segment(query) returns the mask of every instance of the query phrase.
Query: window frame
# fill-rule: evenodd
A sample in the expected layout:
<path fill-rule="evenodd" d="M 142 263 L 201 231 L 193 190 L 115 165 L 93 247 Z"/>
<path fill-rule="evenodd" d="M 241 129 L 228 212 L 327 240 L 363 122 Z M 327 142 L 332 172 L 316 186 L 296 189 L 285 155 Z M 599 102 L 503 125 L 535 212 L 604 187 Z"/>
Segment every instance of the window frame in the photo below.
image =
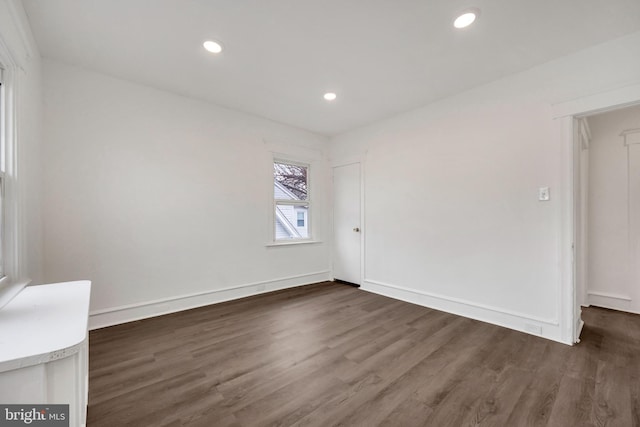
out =
<path fill-rule="evenodd" d="M 313 235 L 312 222 L 310 221 L 312 208 L 312 188 L 311 181 L 312 167 L 311 163 L 293 160 L 285 156 L 280 156 L 274 155 L 271 164 L 271 170 L 272 214 L 271 245 L 281 245 L 303 243 L 313 242 Z M 273 172 L 275 163 L 277 163 L 297 166 L 306 168 L 306 185 L 307 195 L 306 200 L 276 199 L 274 190 L 273 190 L 275 178 Z M 303 206 L 307 208 L 306 222 L 307 230 L 307 237 L 294 238 L 288 239 L 277 239 L 276 234 L 276 210 L 278 205 Z"/>
<path fill-rule="evenodd" d="M 18 105 L 21 73 L 25 73 L 15 61 L 9 50 L 0 37 L 0 104 L 0 167 L 2 195 L 2 218 L 0 224 L 2 228 L 1 251 L 2 275 L 0 279 L 0 309 L 32 281 L 25 276 L 24 265 L 24 232 L 20 212 L 22 208 L 21 190 L 18 175 L 18 117 L 20 110 Z"/>
<path fill-rule="evenodd" d="M 9 98 L 8 82 L 9 73 L 3 63 L 1 56 L 0 59 L 0 285 L 4 285 L 11 280 L 8 276 L 7 265 L 8 246 L 7 243 L 6 220 L 7 206 L 6 196 L 7 166 L 7 150 L 11 136 L 12 108 L 12 102 Z"/>

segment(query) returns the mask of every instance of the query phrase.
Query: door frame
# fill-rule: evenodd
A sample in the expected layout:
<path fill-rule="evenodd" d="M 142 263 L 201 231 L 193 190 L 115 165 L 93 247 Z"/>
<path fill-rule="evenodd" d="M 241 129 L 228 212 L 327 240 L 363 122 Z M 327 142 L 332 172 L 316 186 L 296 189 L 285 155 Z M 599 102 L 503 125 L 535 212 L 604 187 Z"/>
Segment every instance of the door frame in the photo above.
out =
<path fill-rule="evenodd" d="M 588 249 L 589 241 L 588 226 L 589 222 L 588 207 L 588 200 L 589 188 L 591 184 L 589 180 L 590 150 L 591 131 L 586 116 L 579 119 L 574 119 L 574 127 L 575 131 L 574 140 L 575 144 L 574 149 L 575 166 L 576 168 L 574 178 L 576 180 L 574 184 L 575 210 L 575 243 L 576 264 L 575 268 L 576 274 L 575 278 L 576 286 L 577 309 L 584 306 L 588 306 L 588 285 L 589 281 L 588 272 Z"/>
<path fill-rule="evenodd" d="M 562 341 L 572 344 L 578 342 L 583 325 L 580 306 L 578 299 L 576 278 L 579 259 L 576 254 L 582 252 L 582 247 L 579 252 L 575 246 L 578 231 L 576 227 L 579 223 L 577 216 L 580 211 L 577 205 L 579 198 L 575 195 L 581 190 L 580 181 L 575 175 L 575 163 L 580 155 L 576 119 L 591 115 L 636 105 L 640 105 L 640 83 L 556 104 L 552 106 L 552 117 L 559 123 L 561 138 L 561 161 L 562 165 L 560 190 L 562 217 L 562 233 L 559 240 L 560 250 L 561 271 L 559 299 L 559 310 Z"/>
<path fill-rule="evenodd" d="M 331 262 L 331 277 L 335 281 L 334 270 L 334 248 L 335 242 L 333 238 L 334 234 L 334 208 L 333 204 L 334 198 L 334 187 L 333 174 L 334 168 L 358 164 L 360 168 L 360 257 L 360 278 L 358 285 L 362 287 L 365 281 L 365 246 L 367 227 L 366 228 L 365 201 L 365 187 L 364 183 L 365 175 L 365 168 L 364 155 L 360 156 L 352 156 L 330 161 L 331 173 L 331 231 L 332 229 L 330 250 Z"/>

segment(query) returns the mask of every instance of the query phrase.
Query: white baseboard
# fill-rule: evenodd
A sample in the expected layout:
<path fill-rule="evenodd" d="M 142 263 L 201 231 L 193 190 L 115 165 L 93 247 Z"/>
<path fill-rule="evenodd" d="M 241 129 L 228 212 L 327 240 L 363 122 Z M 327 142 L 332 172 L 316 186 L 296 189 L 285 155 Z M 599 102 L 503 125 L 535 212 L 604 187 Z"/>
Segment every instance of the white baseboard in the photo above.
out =
<path fill-rule="evenodd" d="M 588 291 L 588 301 L 589 305 L 611 309 L 633 313 L 640 314 L 638 310 L 635 308 L 631 296 L 626 295 L 597 291 Z"/>
<path fill-rule="evenodd" d="M 91 330 L 181 311 L 208 305 L 278 290 L 330 280 L 330 271 L 325 271 L 317 272 L 252 283 L 192 294 L 177 296 L 145 302 L 93 311 L 89 313 L 89 329 Z"/>
<path fill-rule="evenodd" d="M 419 305 L 501 326 L 566 344 L 572 345 L 573 343 L 563 341 L 560 326 L 557 319 L 543 319 L 523 313 L 518 313 L 454 298 L 430 293 L 414 289 L 389 284 L 369 279 L 365 279 L 360 289 Z"/>
<path fill-rule="evenodd" d="M 632 300 L 630 296 L 605 292 L 593 291 L 589 291 L 588 294 L 591 297 L 605 298 L 608 299 L 626 301 L 630 301 Z"/>

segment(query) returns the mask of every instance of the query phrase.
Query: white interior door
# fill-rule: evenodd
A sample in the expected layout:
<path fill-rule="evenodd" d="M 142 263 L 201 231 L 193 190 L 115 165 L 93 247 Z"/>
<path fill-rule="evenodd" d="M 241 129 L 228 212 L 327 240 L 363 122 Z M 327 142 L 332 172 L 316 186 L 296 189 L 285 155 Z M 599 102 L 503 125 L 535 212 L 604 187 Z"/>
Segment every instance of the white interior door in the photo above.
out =
<path fill-rule="evenodd" d="M 335 279 L 359 285 L 361 284 L 361 202 L 360 163 L 355 163 L 348 165 L 333 167 L 333 192 L 334 196 L 333 205 L 334 230 L 333 273 Z"/>

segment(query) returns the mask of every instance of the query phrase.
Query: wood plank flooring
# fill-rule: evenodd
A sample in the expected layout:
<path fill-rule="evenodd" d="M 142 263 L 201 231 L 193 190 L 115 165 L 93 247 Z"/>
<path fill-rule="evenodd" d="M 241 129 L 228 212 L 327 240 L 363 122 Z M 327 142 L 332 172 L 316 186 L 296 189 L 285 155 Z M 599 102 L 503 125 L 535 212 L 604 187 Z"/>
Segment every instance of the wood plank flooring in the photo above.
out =
<path fill-rule="evenodd" d="M 349 286 L 327 282 L 271 293 L 94 331 L 90 332 L 90 373 L 88 426 L 350 426 L 640 426 L 640 316 L 595 308 L 584 309 L 585 326 L 580 344 L 572 347 L 514 331 L 376 295 Z"/>

